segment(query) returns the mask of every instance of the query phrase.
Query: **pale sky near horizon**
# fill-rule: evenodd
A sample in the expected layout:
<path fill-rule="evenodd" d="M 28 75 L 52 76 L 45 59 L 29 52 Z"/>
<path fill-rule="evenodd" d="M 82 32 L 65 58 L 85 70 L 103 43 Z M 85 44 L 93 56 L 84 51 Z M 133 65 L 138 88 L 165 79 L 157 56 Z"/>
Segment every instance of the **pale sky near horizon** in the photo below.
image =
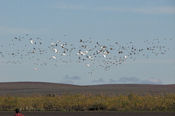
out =
<path fill-rule="evenodd" d="M 32 64 L 11 64 L 1 63 L 4 58 L 0 57 L 0 82 L 27 81 L 39 81 L 61 83 L 77 84 L 82 85 L 116 83 L 137 83 L 144 84 L 142 83 L 161 84 L 175 84 L 175 10 L 175 0 L 100 0 L 0 0 L 0 44 L 5 46 L 10 40 L 16 36 L 26 33 L 33 37 L 41 37 L 46 43 L 52 39 L 55 40 L 62 40 L 72 43 L 79 41 L 82 37 L 87 39 L 90 38 L 96 41 L 104 41 L 108 39 L 125 43 L 133 40 L 137 46 L 144 46 L 143 40 L 152 40 L 158 38 L 161 40 L 168 39 L 173 39 L 165 44 L 169 49 L 165 55 L 155 56 L 154 55 L 147 58 L 139 56 L 132 62 L 127 62 L 111 69 L 108 71 L 97 69 L 92 75 L 87 73 L 88 69 L 79 64 L 74 63 L 66 64 L 61 64 L 57 67 L 53 66 L 41 67 L 38 71 L 34 71 Z"/>

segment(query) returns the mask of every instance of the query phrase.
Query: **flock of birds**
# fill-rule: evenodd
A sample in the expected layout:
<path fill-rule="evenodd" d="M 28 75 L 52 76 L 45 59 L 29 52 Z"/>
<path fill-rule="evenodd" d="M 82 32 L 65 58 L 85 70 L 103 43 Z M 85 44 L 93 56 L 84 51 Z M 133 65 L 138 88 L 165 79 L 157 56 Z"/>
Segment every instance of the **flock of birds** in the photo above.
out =
<path fill-rule="evenodd" d="M 111 67 L 117 66 L 121 64 L 125 63 L 130 60 L 134 60 L 137 55 L 142 55 L 146 57 L 148 57 L 152 55 L 164 55 L 169 50 L 159 39 L 155 39 L 151 41 L 146 40 L 141 48 L 138 48 L 133 41 L 123 44 L 120 43 L 115 41 L 108 40 L 104 42 L 96 41 L 90 39 L 86 40 L 81 39 L 76 43 L 71 43 L 58 40 L 56 41 L 52 41 L 44 40 L 38 37 L 34 38 L 30 37 L 29 34 L 23 34 L 25 35 L 15 37 L 11 39 L 7 46 L 0 43 L 0 63 L 13 64 L 32 63 L 34 66 L 34 70 L 39 70 L 37 69 L 41 66 L 47 66 L 53 64 L 51 65 L 59 66 L 60 63 L 77 63 L 82 64 L 89 68 L 93 70 L 97 68 L 101 68 L 107 71 L 111 69 Z"/>

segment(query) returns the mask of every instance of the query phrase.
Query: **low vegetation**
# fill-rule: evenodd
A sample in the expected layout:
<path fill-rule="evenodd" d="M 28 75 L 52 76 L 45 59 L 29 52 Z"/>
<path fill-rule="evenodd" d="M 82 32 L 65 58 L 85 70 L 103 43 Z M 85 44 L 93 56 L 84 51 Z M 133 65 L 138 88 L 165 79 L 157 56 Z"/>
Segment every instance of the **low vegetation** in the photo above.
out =
<path fill-rule="evenodd" d="M 23 97 L 3 96 L 0 97 L 0 111 L 12 111 L 16 108 L 20 108 L 23 111 L 175 111 L 175 94 L 161 95 L 154 96 L 152 95 L 148 95 L 142 96 L 134 94 L 124 95 L 115 96 L 95 95 L 85 95 L 81 94 L 73 95 L 62 95 L 58 96 L 50 94 L 47 96 L 41 96 Z"/>

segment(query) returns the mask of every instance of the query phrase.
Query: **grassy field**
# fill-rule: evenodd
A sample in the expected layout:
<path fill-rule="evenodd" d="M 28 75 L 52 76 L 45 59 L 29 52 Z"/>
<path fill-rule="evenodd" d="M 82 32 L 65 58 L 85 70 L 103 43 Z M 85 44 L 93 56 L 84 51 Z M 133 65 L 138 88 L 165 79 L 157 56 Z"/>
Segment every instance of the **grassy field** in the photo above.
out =
<path fill-rule="evenodd" d="M 175 112 L 175 94 L 171 94 L 162 96 L 161 95 L 157 96 L 149 95 L 142 96 L 134 94 L 125 95 L 121 95 L 117 96 L 117 95 L 113 96 L 97 95 L 90 95 L 76 94 L 78 95 L 74 95 L 44 96 L 38 96 L 22 97 L 18 97 L 8 96 L 0 97 L 0 111 L 12 111 L 16 108 L 20 108 L 23 111 L 62 111 L 66 112 L 91 111 L 128 111 L 126 112 L 131 111 L 131 112 L 136 111 L 144 111 L 157 112 L 161 111 L 166 112 Z"/>
<path fill-rule="evenodd" d="M 122 85 L 113 84 L 115 85 L 101 85 L 85 86 L 81 86 L 61 84 L 48 83 L 32 82 L 16 82 L 14 83 L 0 83 L 0 111 L 14 111 L 15 108 L 20 108 L 20 110 L 25 111 L 33 112 L 37 111 L 44 112 L 42 111 L 77 112 L 83 112 L 92 111 L 98 112 L 107 111 L 128 112 L 175 112 L 175 85 L 131 85 L 133 84 L 126 85 L 120 84 Z"/>

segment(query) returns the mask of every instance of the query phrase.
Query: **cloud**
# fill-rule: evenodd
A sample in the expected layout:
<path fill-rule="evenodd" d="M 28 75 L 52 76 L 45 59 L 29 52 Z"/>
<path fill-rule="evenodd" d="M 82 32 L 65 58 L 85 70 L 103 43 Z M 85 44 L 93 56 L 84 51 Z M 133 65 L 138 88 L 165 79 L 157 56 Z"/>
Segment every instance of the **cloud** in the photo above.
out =
<path fill-rule="evenodd" d="M 68 84 L 73 84 L 75 83 L 71 80 L 62 80 L 61 83 Z"/>
<path fill-rule="evenodd" d="M 131 13 L 148 14 L 175 14 L 175 7 L 171 6 L 158 6 L 144 7 L 146 6 L 140 7 L 136 7 L 138 6 L 129 7 L 129 6 L 127 7 L 123 6 L 125 7 L 118 6 L 120 7 L 116 6 L 90 6 L 89 4 L 89 6 L 81 4 L 73 4 L 63 3 L 59 3 L 61 4 L 57 4 L 55 8 L 57 9 L 66 10 L 76 10 L 83 11 L 81 10 L 92 11 L 108 11 L 122 13 Z"/>
<path fill-rule="evenodd" d="M 117 79 L 119 80 L 109 79 L 109 83 L 115 84 L 113 83 L 120 84 L 118 83 L 123 84 L 162 84 L 161 80 L 160 79 L 152 78 L 147 79 L 143 80 L 136 77 L 120 77 L 122 78 Z"/>
<path fill-rule="evenodd" d="M 100 78 L 96 80 L 91 81 L 94 83 L 102 83 L 106 82 L 102 79 L 104 78 Z"/>
<path fill-rule="evenodd" d="M 117 83 L 117 80 L 111 79 L 109 79 L 109 83 L 114 84 L 112 83 Z"/>
<path fill-rule="evenodd" d="M 162 84 L 161 80 L 159 79 L 152 78 L 150 79 L 149 79 L 141 81 L 141 84 Z"/>
<path fill-rule="evenodd" d="M 103 7 L 97 9 L 99 10 L 108 11 L 119 12 L 128 13 L 132 13 L 147 14 L 175 14 L 175 7 L 169 6 L 164 6 L 160 7 L 137 7 L 139 8 L 133 7 L 124 7 L 126 8 L 122 7 Z"/>
<path fill-rule="evenodd" d="M 76 84 L 77 82 L 78 81 L 82 79 L 78 76 L 73 76 L 65 75 L 64 79 L 60 82 L 66 84 Z"/>
<path fill-rule="evenodd" d="M 82 79 L 78 76 L 70 76 L 66 75 L 65 78 L 67 80 L 79 80 Z"/>
<path fill-rule="evenodd" d="M 175 7 L 156 7 L 154 8 L 145 8 L 135 9 L 135 12 L 147 14 L 175 14 Z"/>
<path fill-rule="evenodd" d="M 138 78 L 134 77 L 123 77 L 119 79 L 118 82 L 126 83 L 130 82 L 131 83 L 138 83 L 140 80 Z"/>

